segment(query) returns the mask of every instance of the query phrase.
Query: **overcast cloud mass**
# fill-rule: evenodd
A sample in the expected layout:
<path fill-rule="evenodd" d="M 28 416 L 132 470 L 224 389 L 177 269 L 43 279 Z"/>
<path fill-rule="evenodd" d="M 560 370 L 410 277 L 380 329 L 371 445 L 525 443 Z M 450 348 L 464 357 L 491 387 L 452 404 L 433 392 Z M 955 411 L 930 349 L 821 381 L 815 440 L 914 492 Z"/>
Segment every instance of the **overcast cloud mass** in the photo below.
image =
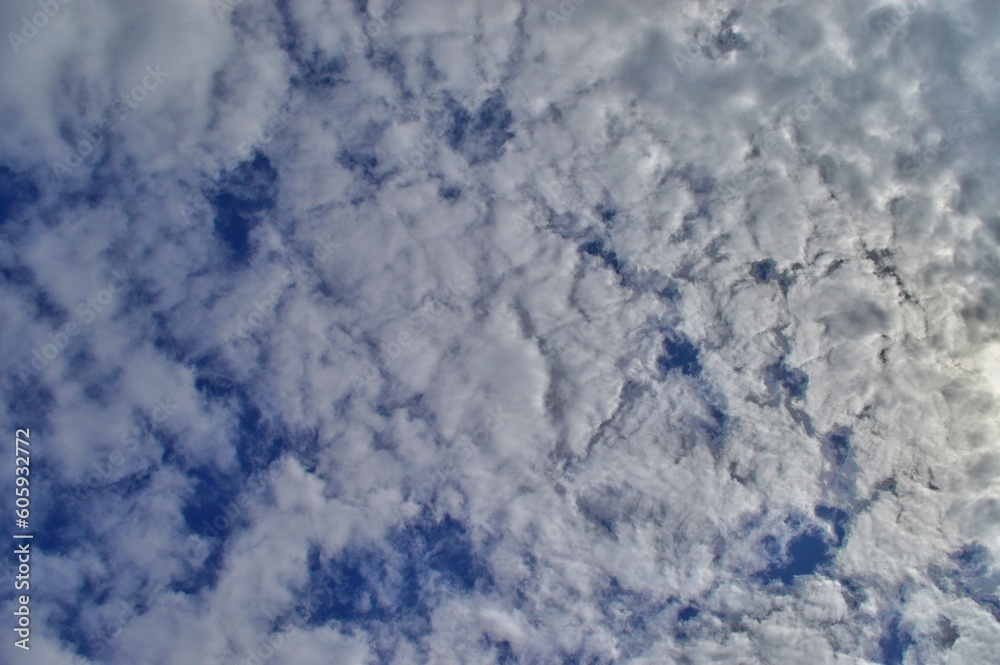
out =
<path fill-rule="evenodd" d="M 5 525 L 0 663 L 194 665 L 871 663 L 968 665 L 995 662 L 1000 641 L 1000 76 L 1000 5 L 994 0 L 170 0 L 5 0 L 0 7 L 0 381 L 5 452 L 0 484 Z M 14 430 L 31 428 L 30 652 L 17 645 L 15 503 Z"/>

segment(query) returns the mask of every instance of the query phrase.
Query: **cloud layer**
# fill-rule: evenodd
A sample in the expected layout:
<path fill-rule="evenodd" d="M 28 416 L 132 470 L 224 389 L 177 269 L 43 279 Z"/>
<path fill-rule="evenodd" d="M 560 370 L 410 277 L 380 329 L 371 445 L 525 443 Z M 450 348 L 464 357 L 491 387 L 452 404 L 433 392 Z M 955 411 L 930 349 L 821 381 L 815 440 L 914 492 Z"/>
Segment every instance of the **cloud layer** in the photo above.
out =
<path fill-rule="evenodd" d="M 54 0 L 3 4 L 0 25 L 13 34 L 0 61 L 0 239 L 3 424 L 36 432 L 32 657 L 48 663 L 429 663 L 988 662 L 1000 635 L 1000 513 L 997 403 L 1000 390 L 997 62 L 1000 10 L 985 0 L 883 2 L 434 2 Z M 0 650 L 11 663 L 28 658 L 7 639 Z"/>

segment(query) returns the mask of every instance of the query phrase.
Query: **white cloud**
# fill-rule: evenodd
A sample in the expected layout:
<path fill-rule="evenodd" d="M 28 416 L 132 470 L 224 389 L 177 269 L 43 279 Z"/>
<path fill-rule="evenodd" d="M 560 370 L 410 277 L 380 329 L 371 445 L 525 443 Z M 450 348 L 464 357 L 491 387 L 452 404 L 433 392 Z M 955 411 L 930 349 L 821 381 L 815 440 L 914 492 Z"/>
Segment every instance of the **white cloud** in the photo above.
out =
<path fill-rule="evenodd" d="M 233 3 L 219 16 L 210 2 L 76 2 L 0 61 L 3 166 L 17 175 L 3 232 L 4 422 L 41 431 L 39 521 L 122 446 L 122 434 L 151 421 L 158 399 L 177 404 L 78 504 L 72 525 L 47 520 L 60 542 L 40 559 L 37 590 L 36 648 L 57 664 L 102 635 L 120 600 L 139 610 L 100 656 L 107 662 L 327 662 L 493 662 L 508 650 L 523 662 L 704 660 L 880 662 L 894 624 L 913 657 L 932 662 L 984 662 L 996 635 L 997 488 L 997 252 L 995 27 L 1000 16 L 990 2 L 841 3 L 388 3 Z M 407 565 L 418 571 L 420 605 L 316 623 L 288 619 L 310 584 L 310 552 L 334 564 L 354 555 L 389 561 L 371 602 L 396 596 Z M 766 587 L 758 578 L 810 525 L 830 541 L 847 530 L 827 569 Z M 446 545 L 419 542 L 447 514 L 461 526 L 460 542 L 489 575 L 467 589 L 430 565 Z M 241 507 L 226 535 L 196 534 L 186 519 L 203 488 L 194 473 L 226 479 L 225 505 Z M 230 261 L 219 228 L 225 214 L 253 216 L 247 262 Z M 119 120 L 114 100 L 142 86 L 150 67 L 169 73 Z M 17 372 L 76 322 L 80 330 L 26 381 Z M 264 155 L 277 179 L 239 182 L 234 165 Z M 51 171 L 96 126 L 101 136 L 60 181 Z M 697 365 L 672 367 L 663 340 L 697 349 Z M 35 4 L 0 9 L 0 25 L 15 31 Z M 828 435 L 849 429 L 850 462 L 836 460 Z M 849 516 L 839 526 L 814 514 L 828 504 Z M 268 479 L 266 494 L 245 486 L 252 473 Z M 79 305 L 109 293 L 92 318 Z M 116 269 L 125 288 L 110 293 Z"/>

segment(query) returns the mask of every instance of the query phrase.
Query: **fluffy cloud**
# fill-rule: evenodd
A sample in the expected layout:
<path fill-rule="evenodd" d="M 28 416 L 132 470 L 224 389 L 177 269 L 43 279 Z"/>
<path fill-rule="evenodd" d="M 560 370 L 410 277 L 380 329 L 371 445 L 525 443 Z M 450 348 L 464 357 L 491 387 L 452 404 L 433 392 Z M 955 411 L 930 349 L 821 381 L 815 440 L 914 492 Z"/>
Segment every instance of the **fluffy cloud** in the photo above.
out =
<path fill-rule="evenodd" d="M 509 662 L 780 662 L 986 662 L 1000 634 L 998 460 L 998 254 L 995 32 L 1000 15 L 990 2 L 533 2 L 529 3 L 139 2 L 73 0 L 32 23 L 46 3 L 9 3 L 0 10 L 10 49 L 1 60 L 0 261 L 5 427 L 31 427 L 38 442 L 32 478 L 35 540 L 32 647 L 53 663 L 324 663 Z M 13 663 L 26 656 L 7 639 L 0 648 Z"/>

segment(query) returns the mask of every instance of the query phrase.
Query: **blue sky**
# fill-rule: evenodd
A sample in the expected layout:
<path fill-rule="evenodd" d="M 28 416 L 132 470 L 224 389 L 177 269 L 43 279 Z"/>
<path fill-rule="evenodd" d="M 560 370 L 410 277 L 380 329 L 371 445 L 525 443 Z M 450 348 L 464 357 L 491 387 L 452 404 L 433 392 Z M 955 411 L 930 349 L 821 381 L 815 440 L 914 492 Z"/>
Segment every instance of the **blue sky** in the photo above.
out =
<path fill-rule="evenodd" d="M 988 663 L 1000 638 L 1000 353 L 997 39 L 1000 11 L 991 0 L 608 2 L 554 2 L 79 0 L 62 5 L 16 0 L 0 7 L 6 42 L 0 56 L 0 385 L 4 431 L 33 430 L 32 654 L 0 640 L 0 662 L 53 664 L 330 663 Z M 0 474 L 0 494 L 13 496 L 14 472 Z M 0 572 L 12 580 L 17 559 L 5 557 Z"/>

